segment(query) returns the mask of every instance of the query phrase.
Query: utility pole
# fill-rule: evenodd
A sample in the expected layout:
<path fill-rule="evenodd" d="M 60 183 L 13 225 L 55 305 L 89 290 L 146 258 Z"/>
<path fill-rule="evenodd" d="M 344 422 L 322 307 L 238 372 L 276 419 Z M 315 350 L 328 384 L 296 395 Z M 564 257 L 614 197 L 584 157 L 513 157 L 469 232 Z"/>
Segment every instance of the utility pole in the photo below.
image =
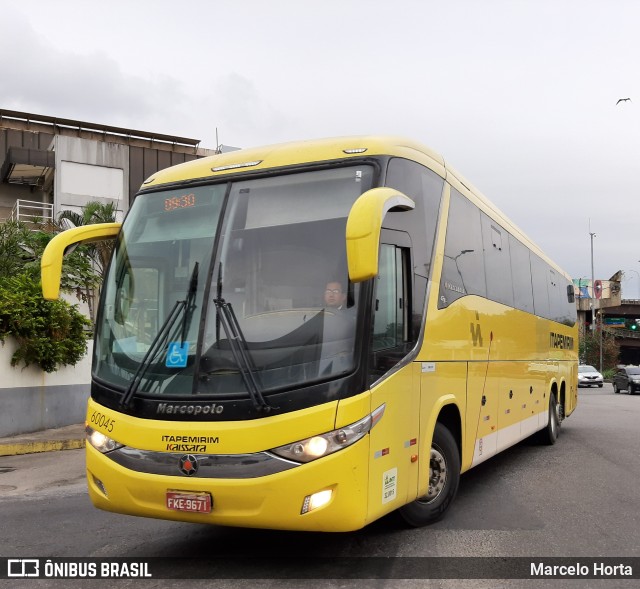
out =
<path fill-rule="evenodd" d="M 604 329 L 602 312 L 599 312 L 596 316 L 596 307 L 600 305 L 596 305 L 595 277 L 594 268 L 593 241 L 594 237 L 596 237 L 596 233 L 591 231 L 590 220 L 589 221 L 590 247 L 591 253 L 591 265 L 592 287 L 591 305 L 592 319 L 592 330 L 594 325 L 597 325 L 596 321 L 599 321 L 599 370 L 602 374 L 603 366 L 603 329 Z"/>
<path fill-rule="evenodd" d="M 590 304 L 592 315 L 592 325 L 591 329 L 594 330 L 595 322 L 596 319 L 595 314 L 595 286 L 594 265 L 593 244 L 593 240 L 596 235 L 594 232 L 591 232 L 590 221 L 589 219 L 589 230 L 591 246 L 591 268 L 592 288 L 591 293 Z"/>

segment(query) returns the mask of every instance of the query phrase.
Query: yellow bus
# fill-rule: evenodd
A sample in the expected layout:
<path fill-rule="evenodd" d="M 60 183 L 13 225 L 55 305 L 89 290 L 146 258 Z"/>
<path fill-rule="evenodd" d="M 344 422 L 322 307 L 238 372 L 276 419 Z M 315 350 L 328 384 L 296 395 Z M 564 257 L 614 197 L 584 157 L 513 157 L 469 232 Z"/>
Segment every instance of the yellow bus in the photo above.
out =
<path fill-rule="evenodd" d="M 572 281 L 514 225 L 435 152 L 417 143 L 392 137 L 353 137 L 276 145 L 221 154 L 168 168 L 146 179 L 122 224 L 91 225 L 63 232 L 51 241 L 42 262 L 44 298 L 57 298 L 63 252 L 71 244 L 115 237 L 115 250 L 103 287 L 96 324 L 90 400 L 88 404 L 86 459 L 89 495 L 97 508 L 131 515 L 231 526 L 296 530 L 353 531 L 395 510 L 413 527 L 440 519 L 454 499 L 462 473 L 532 434 L 553 445 L 562 421 L 577 404 L 577 324 Z"/>

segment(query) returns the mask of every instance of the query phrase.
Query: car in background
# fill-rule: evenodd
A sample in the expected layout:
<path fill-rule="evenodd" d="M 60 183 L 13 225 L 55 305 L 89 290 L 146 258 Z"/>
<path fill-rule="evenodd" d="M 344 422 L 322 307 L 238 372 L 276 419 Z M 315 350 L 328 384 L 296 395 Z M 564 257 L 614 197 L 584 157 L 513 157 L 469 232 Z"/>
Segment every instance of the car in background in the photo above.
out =
<path fill-rule="evenodd" d="M 612 381 L 613 383 L 614 393 L 618 393 L 622 390 L 626 390 L 630 395 L 640 391 L 640 366 L 626 366 L 624 367 L 620 367 L 614 376 Z"/>
<path fill-rule="evenodd" d="M 583 386 L 594 386 L 603 387 L 603 381 L 604 383 L 603 375 L 599 372 L 593 367 L 589 365 L 578 365 L 578 387 Z"/>

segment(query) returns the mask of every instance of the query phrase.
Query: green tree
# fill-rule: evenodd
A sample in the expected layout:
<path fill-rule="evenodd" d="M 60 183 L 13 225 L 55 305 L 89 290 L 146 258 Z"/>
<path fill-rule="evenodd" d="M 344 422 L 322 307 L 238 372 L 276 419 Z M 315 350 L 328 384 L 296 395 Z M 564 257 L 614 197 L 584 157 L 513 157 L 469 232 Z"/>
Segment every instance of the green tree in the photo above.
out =
<path fill-rule="evenodd" d="M 33 256 L 29 249 L 29 245 L 32 238 L 31 232 L 27 226 L 23 223 L 18 221 L 6 221 L 0 225 L 0 276 L 11 276 L 23 270 L 25 264 L 33 260 Z"/>
<path fill-rule="evenodd" d="M 601 355 L 600 350 L 602 341 L 602 371 L 613 369 L 618 364 L 620 351 L 619 346 L 614 336 L 606 331 L 600 332 L 599 328 L 593 331 L 586 331 L 584 335 L 581 335 L 579 345 L 579 356 L 582 362 L 593 366 L 600 370 L 600 359 Z"/>
<path fill-rule="evenodd" d="M 58 217 L 58 223 L 61 229 L 84 226 L 92 224 L 116 222 L 117 206 L 113 203 L 90 202 L 82 208 L 80 213 L 74 211 L 68 210 L 61 211 Z M 110 240 L 106 240 L 87 245 L 85 250 L 92 260 L 95 265 L 97 273 L 101 279 L 103 278 L 114 247 L 114 241 Z"/>

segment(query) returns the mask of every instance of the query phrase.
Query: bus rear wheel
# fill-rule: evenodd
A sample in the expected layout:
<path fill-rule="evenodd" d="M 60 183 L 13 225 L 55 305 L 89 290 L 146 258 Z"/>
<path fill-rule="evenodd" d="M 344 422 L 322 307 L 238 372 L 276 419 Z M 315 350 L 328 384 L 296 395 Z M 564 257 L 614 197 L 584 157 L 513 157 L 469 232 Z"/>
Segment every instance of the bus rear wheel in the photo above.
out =
<path fill-rule="evenodd" d="M 429 486 L 427 494 L 400 508 L 399 513 L 402 518 L 409 526 L 418 527 L 433 523 L 443 516 L 456 495 L 460 478 L 460 457 L 457 444 L 451 432 L 443 425 L 438 423 L 435 428 L 431 447 L 429 463 Z"/>
<path fill-rule="evenodd" d="M 540 443 L 548 445 L 554 445 L 558 437 L 562 417 L 561 413 L 562 409 L 558 404 L 554 393 L 551 393 L 549 401 L 549 417 L 547 426 L 538 433 L 538 439 Z"/>

